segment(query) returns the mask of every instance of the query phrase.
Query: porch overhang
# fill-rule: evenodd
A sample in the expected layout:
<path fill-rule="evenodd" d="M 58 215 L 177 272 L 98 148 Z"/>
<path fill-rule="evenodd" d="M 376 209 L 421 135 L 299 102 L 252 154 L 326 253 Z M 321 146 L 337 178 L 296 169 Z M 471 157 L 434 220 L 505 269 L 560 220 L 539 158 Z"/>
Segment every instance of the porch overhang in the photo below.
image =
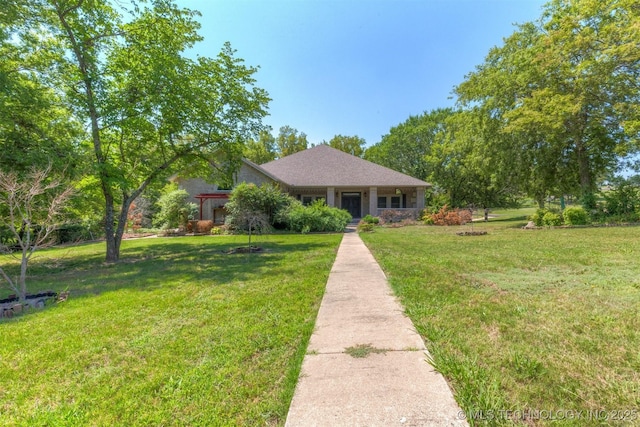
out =
<path fill-rule="evenodd" d="M 199 219 L 202 220 L 203 218 L 203 205 L 205 200 L 216 199 L 228 199 L 230 194 L 226 193 L 202 193 L 194 196 L 195 199 L 199 199 L 200 204 L 199 211 Z"/>

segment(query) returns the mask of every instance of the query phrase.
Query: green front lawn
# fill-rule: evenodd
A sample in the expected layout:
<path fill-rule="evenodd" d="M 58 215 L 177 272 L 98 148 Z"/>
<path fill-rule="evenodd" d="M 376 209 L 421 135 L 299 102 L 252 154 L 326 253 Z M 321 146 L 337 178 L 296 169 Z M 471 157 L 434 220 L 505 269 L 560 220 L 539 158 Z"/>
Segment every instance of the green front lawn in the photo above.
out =
<path fill-rule="evenodd" d="M 30 292 L 42 289 L 70 290 L 69 300 L 43 310 L 0 322 L 0 425 L 141 425 L 283 425 L 302 361 L 341 235 L 263 235 L 254 242 L 265 249 L 264 253 L 227 255 L 223 251 L 246 244 L 247 237 L 224 236 L 140 239 L 123 242 L 121 262 L 116 265 L 103 264 L 104 244 L 91 244 L 40 251 L 30 268 Z M 8 257 L 0 257 L 2 265 L 12 262 Z"/>
<path fill-rule="evenodd" d="M 523 230 L 518 227 L 527 221 L 519 212 L 499 212 L 501 216 L 486 223 L 473 224 L 474 229 L 489 231 L 486 236 L 457 236 L 456 231 L 470 230 L 470 226 L 456 227 L 415 226 L 394 229 L 377 228 L 375 232 L 361 235 L 383 268 L 434 358 L 436 366 L 450 381 L 458 402 L 470 417 L 480 418 L 476 423 L 490 425 L 515 421 L 527 415 L 531 417 L 523 425 L 638 425 L 640 417 L 640 227 Z M 592 411 L 578 414 L 569 411 Z M 556 411 L 552 417 L 546 411 Z"/>

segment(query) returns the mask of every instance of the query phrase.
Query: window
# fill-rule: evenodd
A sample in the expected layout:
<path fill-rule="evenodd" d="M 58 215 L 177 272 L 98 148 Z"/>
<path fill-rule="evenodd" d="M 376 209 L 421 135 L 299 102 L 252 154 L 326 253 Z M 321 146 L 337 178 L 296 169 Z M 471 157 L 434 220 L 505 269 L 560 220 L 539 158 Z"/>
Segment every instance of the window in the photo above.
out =
<path fill-rule="evenodd" d="M 401 198 L 398 196 L 392 196 L 391 199 L 391 208 L 401 208 L 401 204 L 400 202 Z"/>
<path fill-rule="evenodd" d="M 387 207 L 387 200 L 386 196 L 379 196 L 377 202 L 377 206 L 379 209 L 383 209 Z"/>

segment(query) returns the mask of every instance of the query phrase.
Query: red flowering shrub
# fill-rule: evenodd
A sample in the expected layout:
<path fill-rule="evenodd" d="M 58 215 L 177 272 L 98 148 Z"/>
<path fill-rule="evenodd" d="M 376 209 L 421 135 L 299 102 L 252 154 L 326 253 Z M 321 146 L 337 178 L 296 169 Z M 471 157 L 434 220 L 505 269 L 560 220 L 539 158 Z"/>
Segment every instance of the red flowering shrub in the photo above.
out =
<path fill-rule="evenodd" d="M 213 221 L 209 220 L 200 220 L 202 221 L 197 221 L 196 225 L 195 229 L 196 228 L 195 232 L 198 233 L 204 233 L 209 234 L 214 226 L 214 225 Z"/>
<path fill-rule="evenodd" d="M 445 204 L 437 213 L 427 214 L 422 219 L 428 224 L 444 226 L 457 225 L 463 225 L 472 220 L 472 215 L 470 211 L 465 209 L 458 209 L 452 210 Z"/>

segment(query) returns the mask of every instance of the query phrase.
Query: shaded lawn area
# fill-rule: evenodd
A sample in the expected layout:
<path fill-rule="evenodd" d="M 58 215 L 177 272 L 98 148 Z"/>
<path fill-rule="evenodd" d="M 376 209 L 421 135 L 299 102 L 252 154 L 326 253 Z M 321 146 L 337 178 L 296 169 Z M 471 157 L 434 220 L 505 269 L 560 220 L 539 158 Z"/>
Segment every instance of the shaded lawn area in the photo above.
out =
<path fill-rule="evenodd" d="M 489 416 L 471 423 L 490 425 L 520 423 L 527 425 L 639 425 L 640 414 L 640 227 L 520 230 L 521 219 L 518 213 L 511 215 L 514 221 L 501 220 L 474 225 L 474 229 L 489 231 L 485 236 L 456 236 L 457 231 L 470 230 L 470 226 L 458 227 L 414 226 L 394 229 L 377 228 L 375 232 L 361 235 L 378 260 L 434 358 L 436 367 L 450 380 L 457 400 L 470 417 L 482 410 Z M 599 416 L 570 419 L 566 412 L 561 412 L 552 419 L 536 411 L 620 411 L 618 412 L 591 412 Z M 517 419 L 528 413 L 534 416 L 525 422 Z M 508 419 L 507 410 L 517 411 Z"/>
<path fill-rule="evenodd" d="M 247 237 L 219 236 L 144 239 L 124 241 L 120 264 L 104 265 L 104 244 L 91 244 L 41 251 L 31 263 L 29 282 L 31 293 L 41 289 L 70 290 L 70 299 L 44 310 L 0 322 L 0 425 L 283 425 L 327 280 L 342 234 L 324 235 L 279 235 L 258 237 L 257 242 L 266 251 L 256 254 L 224 254 L 226 250 L 247 244 Z M 0 258 L 5 266 L 9 258 Z"/>

